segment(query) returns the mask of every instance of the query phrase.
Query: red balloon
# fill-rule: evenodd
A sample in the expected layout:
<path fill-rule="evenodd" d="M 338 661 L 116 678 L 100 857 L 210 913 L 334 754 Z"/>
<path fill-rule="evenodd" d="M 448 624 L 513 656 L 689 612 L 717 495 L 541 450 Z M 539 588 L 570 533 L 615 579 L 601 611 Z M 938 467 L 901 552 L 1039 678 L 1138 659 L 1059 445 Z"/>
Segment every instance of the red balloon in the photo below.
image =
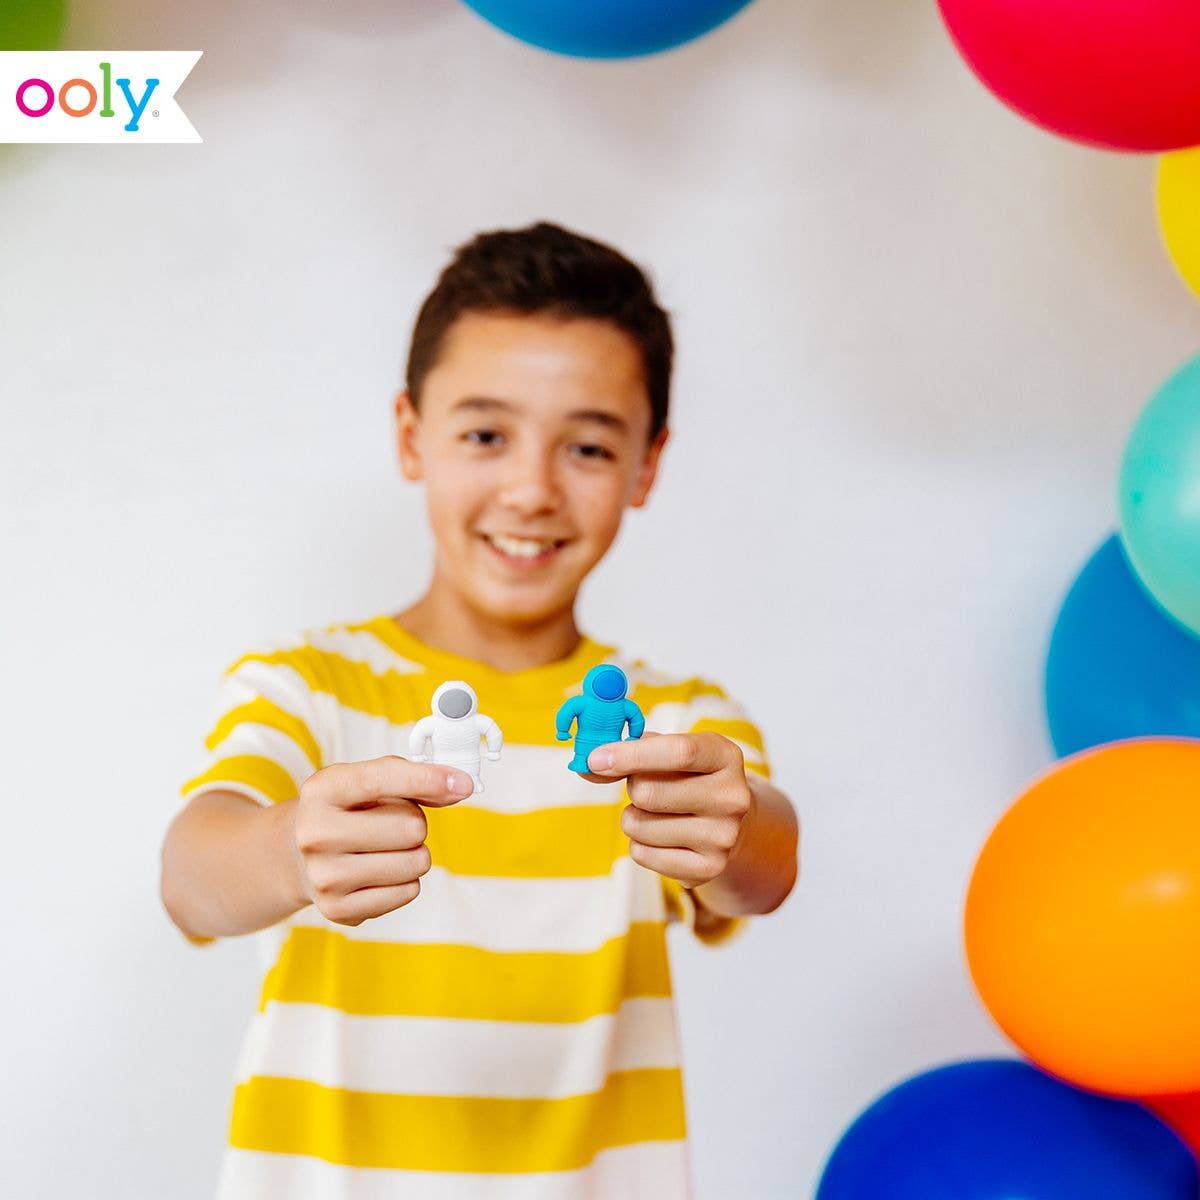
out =
<path fill-rule="evenodd" d="M 1189 1147 L 1200 1163 L 1200 1093 L 1176 1095 L 1141 1097 L 1139 1101 L 1163 1119 Z"/>
<path fill-rule="evenodd" d="M 938 0 L 942 16 L 961 54 L 986 86 L 1013 109 L 1040 126 L 1077 141 L 1110 149 L 1149 152 L 1172 150 L 1200 143 L 1200 0 Z"/>

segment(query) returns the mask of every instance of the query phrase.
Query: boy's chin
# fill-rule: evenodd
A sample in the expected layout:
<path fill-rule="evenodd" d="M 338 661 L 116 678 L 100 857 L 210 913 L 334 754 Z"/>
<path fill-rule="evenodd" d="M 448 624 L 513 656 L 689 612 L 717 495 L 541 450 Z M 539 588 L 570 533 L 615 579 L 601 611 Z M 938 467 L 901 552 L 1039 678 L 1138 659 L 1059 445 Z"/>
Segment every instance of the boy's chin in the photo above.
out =
<path fill-rule="evenodd" d="M 574 592 L 555 592 L 538 595 L 493 593 L 477 597 L 475 607 L 490 621 L 517 629 L 541 625 L 572 612 L 575 598 Z"/>

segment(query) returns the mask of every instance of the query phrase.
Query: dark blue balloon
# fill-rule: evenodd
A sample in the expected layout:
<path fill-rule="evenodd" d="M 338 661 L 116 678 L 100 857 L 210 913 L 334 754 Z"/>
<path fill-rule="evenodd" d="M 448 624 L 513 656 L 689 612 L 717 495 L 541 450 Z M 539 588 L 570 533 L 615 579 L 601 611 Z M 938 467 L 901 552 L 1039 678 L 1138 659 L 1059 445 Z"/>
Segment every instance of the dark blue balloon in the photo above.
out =
<path fill-rule="evenodd" d="M 1133 573 L 1115 534 L 1099 548 L 1077 578 L 1064 602 L 1053 633 L 1046 662 L 1046 709 L 1051 740 L 1059 757 L 1109 742 L 1138 736 L 1183 736 L 1200 738 L 1200 638 L 1193 636 L 1160 610 Z"/>
<path fill-rule="evenodd" d="M 1017 1060 L 986 1060 L 950 1065 L 915 1077 L 880 1098 L 853 1123 L 831 1156 L 819 1185 L 816 1200 L 1195 1200 L 1200 1182 L 1194 1158 L 1175 1134 L 1143 1107 L 1078 1091 Z"/>
<path fill-rule="evenodd" d="M 465 0 L 473 9 L 506 32 L 528 43 L 567 55 L 590 58 L 623 58 L 655 53 L 701 36 L 745 7 L 751 0 Z"/>

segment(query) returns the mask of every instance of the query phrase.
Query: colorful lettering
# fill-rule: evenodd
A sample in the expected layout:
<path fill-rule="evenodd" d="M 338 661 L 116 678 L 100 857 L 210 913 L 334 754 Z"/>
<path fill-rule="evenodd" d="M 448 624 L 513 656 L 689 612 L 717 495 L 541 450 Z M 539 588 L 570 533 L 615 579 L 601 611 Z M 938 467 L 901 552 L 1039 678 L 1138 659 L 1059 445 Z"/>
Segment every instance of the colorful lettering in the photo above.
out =
<path fill-rule="evenodd" d="M 16 103 L 21 112 L 28 117 L 41 117 L 47 114 L 53 106 L 55 101 L 55 92 L 48 82 L 37 78 L 31 78 L 24 81 L 18 88 L 16 95 Z M 34 109 L 28 106 L 24 100 L 28 89 L 34 86 L 42 88 L 46 96 L 46 103 L 41 109 Z"/>
<path fill-rule="evenodd" d="M 130 81 L 126 79 L 116 79 L 116 83 L 123 93 L 130 108 L 131 116 L 130 122 L 124 126 L 126 131 L 137 132 L 139 119 L 144 111 L 150 96 L 160 82 L 158 78 L 149 78 L 145 81 L 147 85 L 140 102 L 135 103 L 130 88 Z"/>
<path fill-rule="evenodd" d="M 103 80 L 103 107 L 99 115 L 103 117 L 113 117 L 115 113 L 111 106 L 111 64 L 103 62 L 99 64 Z"/>
<path fill-rule="evenodd" d="M 112 107 L 112 70 L 110 62 L 99 63 L 102 79 L 100 94 L 94 84 L 84 78 L 73 78 L 64 83 L 57 91 L 44 79 L 32 77 L 23 81 L 17 89 L 15 97 L 18 109 L 27 117 L 38 118 L 46 116 L 57 102 L 62 111 L 69 116 L 77 118 L 88 116 L 96 109 L 102 94 L 103 104 L 99 112 L 100 117 L 112 117 L 116 115 Z M 139 99 L 134 98 L 130 78 L 121 78 L 114 81 L 129 107 L 129 119 L 123 128 L 129 132 L 136 132 L 152 95 L 160 83 L 159 78 L 147 78 Z M 82 89 L 88 98 L 82 106 L 72 105 L 68 94 L 74 89 Z M 40 88 L 44 96 L 44 103 L 38 108 L 30 104 L 27 93 Z"/>
<path fill-rule="evenodd" d="M 65 83 L 59 91 L 58 102 L 64 112 L 73 117 L 83 117 L 91 113 L 98 101 L 97 93 L 92 84 L 81 78 L 74 78 Z M 67 95 L 70 89 L 78 87 L 85 89 L 90 98 L 85 107 L 81 108 L 72 108 L 67 101 Z"/>

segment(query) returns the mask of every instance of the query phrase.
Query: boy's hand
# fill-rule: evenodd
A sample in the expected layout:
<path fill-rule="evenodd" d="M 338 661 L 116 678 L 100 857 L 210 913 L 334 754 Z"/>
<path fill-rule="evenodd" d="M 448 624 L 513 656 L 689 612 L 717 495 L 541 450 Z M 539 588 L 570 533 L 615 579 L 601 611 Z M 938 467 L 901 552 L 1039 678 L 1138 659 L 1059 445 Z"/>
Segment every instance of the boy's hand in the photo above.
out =
<path fill-rule="evenodd" d="M 435 764 L 420 764 L 392 755 L 366 761 L 334 764 L 311 775 L 302 786 L 295 809 L 293 831 L 299 887 L 328 921 L 355 927 L 367 918 L 382 916 L 412 901 L 420 892 L 420 879 L 431 867 L 430 851 L 424 843 L 428 825 L 421 805 L 443 807 L 472 795 L 473 781 L 462 771 Z"/>
<path fill-rule="evenodd" d="M 593 750 L 587 759 L 590 771 L 585 777 L 601 783 L 624 777 L 631 802 L 621 814 L 621 829 L 631 839 L 630 856 L 641 865 L 675 879 L 687 887 L 699 886 L 721 875 L 739 844 L 745 821 L 754 807 L 754 798 L 746 778 L 743 754 L 735 743 L 713 732 L 659 735 L 647 731 L 641 739 L 612 743 Z"/>

